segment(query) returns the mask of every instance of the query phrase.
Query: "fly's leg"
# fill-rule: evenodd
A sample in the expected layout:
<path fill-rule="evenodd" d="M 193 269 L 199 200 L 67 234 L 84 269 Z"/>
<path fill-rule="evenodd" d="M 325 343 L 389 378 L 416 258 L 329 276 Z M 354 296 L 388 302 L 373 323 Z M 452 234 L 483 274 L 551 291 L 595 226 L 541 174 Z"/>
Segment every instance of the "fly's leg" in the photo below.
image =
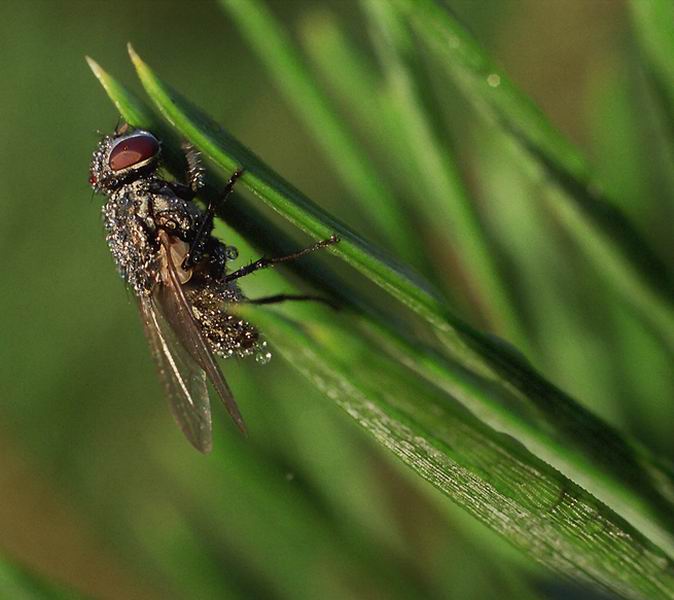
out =
<path fill-rule="evenodd" d="M 166 183 L 180 199 L 191 201 L 196 195 L 196 193 L 191 186 L 181 182 L 175 181 L 171 181 Z"/>
<path fill-rule="evenodd" d="M 195 147 L 185 141 L 182 145 L 182 147 L 187 165 L 185 176 L 186 183 L 175 181 L 168 182 L 168 184 L 177 196 L 185 200 L 193 200 L 199 191 L 204 185 L 204 174 L 205 170 L 202 164 L 200 153 Z"/>
<path fill-rule="evenodd" d="M 255 299 L 246 299 L 245 302 L 258 305 L 273 304 L 289 301 L 311 301 L 323 303 L 336 310 L 339 310 L 339 305 L 329 299 L 319 296 L 311 295 L 289 294 L 279 294 Z"/>
<path fill-rule="evenodd" d="M 183 150 L 187 164 L 186 180 L 189 187 L 195 195 L 204 185 L 204 176 L 205 170 L 202 163 L 200 152 L 192 145 L 186 142 L 181 145 Z"/>
<path fill-rule="evenodd" d="M 280 263 L 294 260 L 325 247 L 339 243 L 339 239 L 334 233 L 331 237 L 320 241 L 308 247 L 286 256 L 269 258 L 263 257 L 252 263 L 229 274 L 224 277 L 224 281 L 227 282 L 235 280 L 250 274 L 261 269 L 268 268 Z"/>
<path fill-rule="evenodd" d="M 209 237 L 207 248 L 210 275 L 216 279 L 222 278 L 225 272 L 226 261 L 232 257 L 230 253 L 233 247 L 229 246 L 225 246 L 216 239 L 212 237 Z"/>
<path fill-rule="evenodd" d="M 190 244 L 190 248 L 183 262 L 182 267 L 188 269 L 199 263 L 205 254 L 214 248 L 211 241 L 211 234 L 213 227 L 213 220 L 217 204 L 224 203 L 232 192 L 236 182 L 244 174 L 244 168 L 239 168 L 231 176 L 219 198 L 210 201 L 206 211 Z M 224 260 L 223 262 L 223 271 L 224 269 Z"/>

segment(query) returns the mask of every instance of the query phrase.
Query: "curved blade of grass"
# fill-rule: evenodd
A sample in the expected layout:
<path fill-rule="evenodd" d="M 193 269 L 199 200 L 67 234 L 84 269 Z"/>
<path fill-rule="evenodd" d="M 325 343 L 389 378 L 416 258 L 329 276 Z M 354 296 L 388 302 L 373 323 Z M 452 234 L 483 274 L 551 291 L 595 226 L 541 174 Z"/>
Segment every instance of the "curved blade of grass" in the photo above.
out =
<path fill-rule="evenodd" d="M 423 200 L 417 204 L 426 213 L 428 222 L 446 234 L 448 243 L 456 245 L 460 259 L 466 262 L 471 280 L 475 280 L 482 300 L 495 323 L 498 331 L 503 331 L 506 338 L 524 351 L 530 343 L 514 307 L 507 285 L 497 267 L 493 253 L 475 206 L 466 188 L 451 150 L 442 140 L 429 112 L 429 104 L 424 93 L 427 87 L 420 77 L 420 66 L 415 59 L 416 52 L 410 32 L 388 0 L 366 0 L 361 3 L 371 20 L 371 28 L 388 83 L 390 95 L 399 115 L 399 126 L 406 138 L 408 150 L 405 157 L 416 164 L 416 179 L 424 188 Z"/>
<path fill-rule="evenodd" d="M 669 126 L 669 131 L 674 144 L 674 4 L 668 0 L 630 0 L 628 4 L 636 30 L 648 62 L 647 67 L 654 79 L 657 90 L 667 102 L 665 109 Z"/>
<path fill-rule="evenodd" d="M 555 442 L 550 446 L 564 449 L 553 464 L 562 470 L 572 461 L 577 467 L 570 475 L 660 544 L 674 552 L 672 499 L 674 495 L 674 481 L 670 470 L 658 464 L 645 452 L 626 442 L 621 435 L 580 406 L 534 371 L 522 358 L 503 343 L 480 334 L 454 317 L 428 285 L 326 213 L 272 171 L 206 116 L 165 85 L 132 50 L 132 57 L 142 83 L 164 116 L 192 143 L 227 174 L 243 163 L 247 169 L 241 181 L 270 207 L 306 232 L 317 238 L 324 238 L 336 231 L 342 241 L 329 249 L 428 321 L 459 362 L 479 375 L 506 387 L 523 404 L 525 412 L 537 414 L 536 425 Z M 594 478 L 595 468 L 604 473 L 602 478 Z"/>
<path fill-rule="evenodd" d="M 665 340 L 674 348 L 674 286 L 670 274 L 625 217 L 599 191 L 589 165 L 578 149 L 559 133 L 535 104 L 498 68 L 479 44 L 443 6 L 433 0 L 395 0 L 395 4 L 414 26 L 420 38 L 437 50 L 450 72 L 464 89 L 467 96 L 491 118 L 507 131 L 528 157 L 564 191 L 557 204 L 563 223 L 594 263 L 598 272 L 635 308 L 646 322 L 654 325 Z"/>
<path fill-rule="evenodd" d="M 220 5 L 236 22 L 240 30 L 267 68 L 269 73 L 297 114 L 312 132 L 316 141 L 324 150 L 325 156 L 334 166 L 346 186 L 357 200 L 357 208 L 367 215 L 380 231 L 385 233 L 389 242 L 407 259 L 419 259 L 418 245 L 414 243 L 415 236 L 410 235 L 410 224 L 398 200 L 386 181 L 378 174 L 369 157 L 353 138 L 335 112 L 329 100 L 312 78 L 298 50 L 281 26 L 263 4 L 257 0 L 220 0 Z"/>
<path fill-rule="evenodd" d="M 272 311 L 244 305 L 241 313 L 261 327 L 288 361 L 307 377 L 381 443 L 419 474 L 484 523 L 505 537 L 514 545 L 548 567 L 579 580 L 594 582 L 626 598 L 674 598 L 674 573 L 671 562 L 664 553 L 604 505 L 512 440 L 488 428 L 450 399 L 417 380 L 381 354 L 362 338 L 327 320 L 300 325 L 285 319 Z"/>
<path fill-rule="evenodd" d="M 397 185 L 411 196 L 416 197 L 418 191 L 414 181 L 414 168 L 405 158 L 406 140 L 399 127 L 397 112 L 374 66 L 356 45 L 351 42 L 337 25 L 334 15 L 320 8 L 302 19 L 300 30 L 302 47 L 318 77 L 367 137 L 370 142 L 392 167 L 391 174 Z M 336 64 L 340 65 L 340 69 L 335 69 Z"/>

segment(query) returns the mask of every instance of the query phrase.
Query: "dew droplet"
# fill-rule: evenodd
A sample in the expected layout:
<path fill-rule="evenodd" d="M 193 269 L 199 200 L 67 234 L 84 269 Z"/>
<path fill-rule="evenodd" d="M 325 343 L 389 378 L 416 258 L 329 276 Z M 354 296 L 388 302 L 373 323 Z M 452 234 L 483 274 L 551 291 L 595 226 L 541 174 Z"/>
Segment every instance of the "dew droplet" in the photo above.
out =
<path fill-rule="evenodd" d="M 234 246 L 227 246 L 225 250 L 225 255 L 228 260 L 232 260 L 236 259 L 239 255 L 239 253 L 238 249 Z"/>
<path fill-rule="evenodd" d="M 499 75 L 495 73 L 492 73 L 487 76 L 487 82 L 490 87 L 495 88 L 499 86 L 501 82 L 501 79 Z"/>
<path fill-rule="evenodd" d="M 260 351 L 255 355 L 255 359 L 257 363 L 262 364 L 267 364 L 271 360 L 272 356 L 271 352 L 267 351 L 266 352 L 262 351 Z"/>
<path fill-rule="evenodd" d="M 262 341 L 257 348 L 255 355 L 255 360 L 260 364 L 267 364 L 271 360 L 272 356 L 271 352 L 267 350 L 267 341 Z"/>

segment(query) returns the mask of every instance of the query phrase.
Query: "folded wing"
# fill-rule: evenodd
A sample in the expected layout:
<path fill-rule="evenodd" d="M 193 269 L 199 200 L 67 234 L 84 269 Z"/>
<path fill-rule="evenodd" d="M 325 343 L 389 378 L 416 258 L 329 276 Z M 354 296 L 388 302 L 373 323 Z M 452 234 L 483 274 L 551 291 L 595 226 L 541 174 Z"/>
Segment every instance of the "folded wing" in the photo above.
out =
<path fill-rule="evenodd" d="M 189 441 L 196 449 L 207 454 L 212 449 L 211 414 L 205 372 L 190 354 L 178 338 L 175 330 L 158 309 L 156 299 L 152 297 L 140 297 L 139 306 L 147 338 L 156 363 L 175 419 Z"/>
<path fill-rule="evenodd" d="M 245 433 L 245 424 L 231 391 L 219 367 L 216 362 L 210 347 L 192 313 L 190 306 L 180 283 L 170 246 L 170 239 L 165 233 L 161 231 L 160 239 L 167 265 L 167 272 L 166 279 L 162 285 L 156 285 L 154 298 L 164 318 L 170 325 L 178 339 L 192 358 L 205 372 L 234 422 L 241 431 Z"/>

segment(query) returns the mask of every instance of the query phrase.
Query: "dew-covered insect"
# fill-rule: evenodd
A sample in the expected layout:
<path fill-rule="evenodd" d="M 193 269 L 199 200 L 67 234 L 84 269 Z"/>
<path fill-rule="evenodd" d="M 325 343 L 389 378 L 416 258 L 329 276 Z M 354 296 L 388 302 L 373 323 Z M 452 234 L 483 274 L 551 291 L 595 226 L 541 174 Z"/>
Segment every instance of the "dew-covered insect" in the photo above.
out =
<path fill-rule="evenodd" d="M 239 254 L 234 247 L 225 245 L 212 235 L 215 202 L 202 211 L 192 200 L 203 184 L 203 172 L 197 151 L 186 147 L 187 182 L 169 181 L 159 175 L 161 144 L 151 132 L 124 126 L 102 139 L 93 155 L 89 180 L 94 190 L 108 196 L 103 211 L 106 239 L 120 273 L 136 297 L 147 337 L 176 421 L 194 447 L 203 452 L 210 451 L 212 444 L 210 405 L 206 381 L 208 377 L 235 423 L 243 432 L 244 421 L 214 356 L 256 356 L 263 361 L 270 357 L 256 327 L 227 311 L 228 304 L 243 302 L 268 303 L 292 299 L 305 300 L 313 297 L 282 294 L 250 301 L 241 292 L 237 280 L 260 269 L 294 259 L 338 241 L 335 235 L 289 256 L 265 258 L 230 272 L 227 264 Z M 227 183 L 219 201 L 225 200 L 243 172 L 241 168 L 235 172 Z"/>

